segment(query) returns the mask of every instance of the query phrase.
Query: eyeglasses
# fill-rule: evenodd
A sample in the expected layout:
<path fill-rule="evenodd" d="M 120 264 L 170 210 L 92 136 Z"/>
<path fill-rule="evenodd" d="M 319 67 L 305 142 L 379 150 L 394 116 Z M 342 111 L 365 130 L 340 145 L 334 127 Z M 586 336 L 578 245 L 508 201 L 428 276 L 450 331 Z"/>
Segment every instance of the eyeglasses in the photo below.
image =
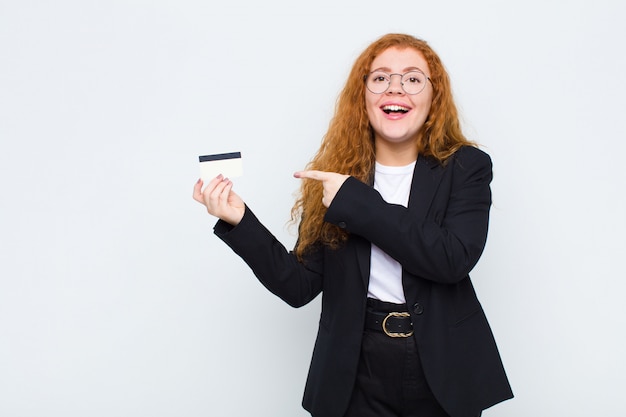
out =
<path fill-rule="evenodd" d="M 395 73 L 391 74 L 380 71 L 374 71 L 364 77 L 367 89 L 374 94 L 381 94 L 387 91 L 391 84 L 391 80 L 392 76 L 396 75 L 401 77 L 401 86 L 405 93 L 411 95 L 419 94 L 425 88 L 427 79 L 432 83 L 432 80 L 421 71 L 417 70 L 413 70 L 402 74 Z"/>

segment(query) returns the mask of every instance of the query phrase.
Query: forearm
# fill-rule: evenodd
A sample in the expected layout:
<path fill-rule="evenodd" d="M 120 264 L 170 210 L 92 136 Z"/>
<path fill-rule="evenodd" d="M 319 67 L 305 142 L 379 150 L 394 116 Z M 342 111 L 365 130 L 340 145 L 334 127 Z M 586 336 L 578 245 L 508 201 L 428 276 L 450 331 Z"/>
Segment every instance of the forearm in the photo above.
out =
<path fill-rule="evenodd" d="M 297 260 L 296 256 L 285 248 L 259 221 L 247 206 L 240 224 L 234 227 L 222 221 L 218 221 L 214 228 L 214 233 L 246 262 L 260 282 L 273 293 L 293 307 L 299 307 L 306 304 L 318 295 L 321 290 L 322 281 L 321 268 L 316 260 L 312 260 L 305 265 Z"/>
<path fill-rule="evenodd" d="M 434 196 L 413 195 L 419 209 L 386 203 L 377 191 L 353 178 L 347 180 L 337 194 L 326 215 L 325 220 L 345 228 L 349 232 L 363 237 L 376 245 L 399 262 L 405 270 L 417 276 L 439 282 L 448 283 L 458 282 L 465 277 L 478 261 L 486 242 L 491 195 L 489 186 L 491 179 L 491 163 L 487 156 L 470 161 L 464 160 L 464 166 L 448 177 L 449 181 L 437 185 L 437 192 Z"/>

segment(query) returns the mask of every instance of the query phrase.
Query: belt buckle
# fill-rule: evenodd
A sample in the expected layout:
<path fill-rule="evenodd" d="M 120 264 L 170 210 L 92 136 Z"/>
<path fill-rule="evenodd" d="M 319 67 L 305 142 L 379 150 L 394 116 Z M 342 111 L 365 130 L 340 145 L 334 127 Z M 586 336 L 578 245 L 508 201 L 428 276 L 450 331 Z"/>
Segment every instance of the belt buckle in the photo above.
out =
<path fill-rule="evenodd" d="M 409 333 L 396 332 L 391 332 L 387 330 L 386 326 L 387 320 L 391 317 L 410 317 L 410 314 L 407 312 L 389 312 L 382 322 L 382 327 L 385 334 L 390 337 L 399 338 L 406 338 L 412 336 L 414 332 L 412 329 Z"/>

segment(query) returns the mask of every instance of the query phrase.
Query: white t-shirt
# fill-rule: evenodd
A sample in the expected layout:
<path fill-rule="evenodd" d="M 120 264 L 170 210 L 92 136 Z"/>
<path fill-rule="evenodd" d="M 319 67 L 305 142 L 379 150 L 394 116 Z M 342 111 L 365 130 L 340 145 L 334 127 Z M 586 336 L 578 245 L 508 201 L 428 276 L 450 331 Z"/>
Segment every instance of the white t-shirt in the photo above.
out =
<path fill-rule="evenodd" d="M 371 256 L 370 277 L 368 289 L 368 297 L 394 303 L 402 304 L 406 302 L 402 284 L 402 267 L 399 263 L 372 243 L 371 248 Z M 374 187 L 381 195 L 386 202 L 393 204 L 397 204 L 407 207 L 408 203 L 415 162 L 405 166 L 384 166 L 377 162 L 375 166 Z"/>

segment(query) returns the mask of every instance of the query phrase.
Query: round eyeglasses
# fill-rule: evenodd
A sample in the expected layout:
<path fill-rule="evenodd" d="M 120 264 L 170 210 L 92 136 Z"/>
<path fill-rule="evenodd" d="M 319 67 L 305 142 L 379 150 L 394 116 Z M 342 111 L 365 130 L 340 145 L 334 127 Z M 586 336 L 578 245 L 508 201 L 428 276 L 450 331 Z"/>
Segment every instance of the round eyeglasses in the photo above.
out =
<path fill-rule="evenodd" d="M 391 74 L 381 71 L 375 71 L 370 73 L 364 77 L 367 89 L 374 94 L 381 94 L 387 91 L 391 84 L 391 78 L 396 75 L 401 77 L 401 84 L 402 88 L 406 94 L 413 95 L 418 94 L 424 90 L 427 80 L 432 83 L 432 80 L 421 71 L 417 70 L 413 70 L 402 74 L 395 73 Z"/>

